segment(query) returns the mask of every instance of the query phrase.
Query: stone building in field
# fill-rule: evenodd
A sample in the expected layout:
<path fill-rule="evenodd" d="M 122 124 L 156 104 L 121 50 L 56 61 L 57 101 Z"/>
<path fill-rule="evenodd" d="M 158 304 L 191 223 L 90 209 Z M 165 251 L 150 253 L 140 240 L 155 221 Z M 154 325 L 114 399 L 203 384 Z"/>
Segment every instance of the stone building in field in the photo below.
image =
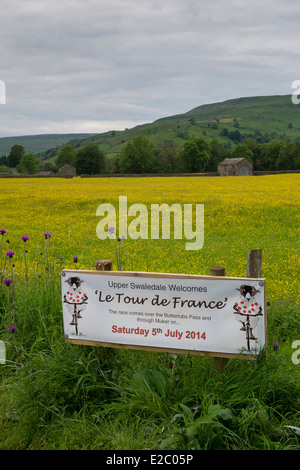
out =
<path fill-rule="evenodd" d="M 58 174 L 61 175 L 72 176 L 76 176 L 76 168 L 68 164 L 66 164 L 59 169 Z"/>
<path fill-rule="evenodd" d="M 219 163 L 218 167 L 218 171 L 220 176 L 248 176 L 253 175 L 253 163 L 244 158 L 227 158 L 220 163 Z"/>

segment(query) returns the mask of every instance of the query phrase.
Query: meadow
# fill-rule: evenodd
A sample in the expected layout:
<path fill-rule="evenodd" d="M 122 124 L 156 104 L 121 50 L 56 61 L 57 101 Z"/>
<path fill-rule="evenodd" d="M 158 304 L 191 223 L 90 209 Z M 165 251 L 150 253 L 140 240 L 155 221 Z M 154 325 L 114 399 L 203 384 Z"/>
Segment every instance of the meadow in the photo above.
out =
<path fill-rule="evenodd" d="M 5 230 L 1 239 L 1 267 L 3 279 L 12 278 L 12 285 L 0 284 L 0 339 L 6 343 L 7 364 L 0 364 L 0 449 L 299 449 L 299 437 L 289 426 L 299 427 L 299 365 L 293 361 L 293 343 L 300 339 L 299 280 L 299 174 L 286 174 L 255 177 L 193 177 L 33 179 L 0 179 L 0 228 Z M 204 247 L 197 251 L 186 251 L 185 240 L 125 240 L 122 270 L 198 274 L 209 274 L 209 266 L 225 266 L 227 276 L 245 277 L 248 250 L 262 248 L 262 277 L 266 278 L 268 309 L 268 356 L 254 361 L 231 360 L 223 373 L 216 372 L 211 358 L 138 351 L 100 349 L 66 344 L 63 335 L 60 290 L 60 270 L 73 267 L 76 254 L 76 269 L 95 269 L 95 260 L 112 259 L 113 269 L 117 269 L 115 247 L 112 239 L 100 240 L 96 234 L 98 205 L 108 202 L 118 208 L 119 196 L 127 196 L 128 204 L 143 203 L 150 209 L 151 204 L 204 204 Z M 14 252 L 11 258 L 5 255 L 9 249 Z"/>

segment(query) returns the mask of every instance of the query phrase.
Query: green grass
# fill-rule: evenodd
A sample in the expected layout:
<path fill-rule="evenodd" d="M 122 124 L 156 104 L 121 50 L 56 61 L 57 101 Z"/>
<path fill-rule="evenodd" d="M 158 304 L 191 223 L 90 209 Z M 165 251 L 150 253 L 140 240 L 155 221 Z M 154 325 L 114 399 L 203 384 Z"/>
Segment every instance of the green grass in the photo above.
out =
<path fill-rule="evenodd" d="M 268 337 L 267 360 L 262 356 L 254 361 L 231 359 L 223 373 L 216 371 L 212 358 L 140 351 L 118 350 L 66 344 L 64 340 L 60 296 L 59 275 L 32 279 L 28 287 L 21 281 L 16 287 L 16 310 L 18 327 L 14 333 L 7 331 L 7 326 L 15 319 L 11 301 L 10 319 L 7 318 L 7 288 L 0 290 L 1 338 L 7 344 L 7 363 L 0 365 L 0 449 L 95 450 L 184 450 L 201 449 L 282 450 L 299 449 L 299 438 L 287 426 L 300 426 L 299 365 L 292 363 L 292 341 L 299 337 L 300 316 L 296 306 L 292 302 L 272 301 L 268 309 Z M 271 344 L 276 341 L 281 345 L 275 351 Z"/>

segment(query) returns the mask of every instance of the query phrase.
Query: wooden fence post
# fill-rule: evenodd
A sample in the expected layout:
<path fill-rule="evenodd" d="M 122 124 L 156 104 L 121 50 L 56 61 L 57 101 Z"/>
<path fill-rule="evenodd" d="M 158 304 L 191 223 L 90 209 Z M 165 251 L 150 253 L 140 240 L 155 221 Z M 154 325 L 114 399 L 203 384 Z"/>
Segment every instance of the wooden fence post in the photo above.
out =
<path fill-rule="evenodd" d="M 229 360 L 228 358 L 218 357 L 213 357 L 214 364 L 216 369 L 220 372 L 222 372 L 225 368 Z M 209 268 L 209 272 L 211 276 L 225 276 L 225 267 L 220 266 L 217 266 Z"/>
<path fill-rule="evenodd" d="M 112 269 L 112 261 L 110 260 L 96 260 L 95 262 L 96 270 L 101 271 L 111 271 Z"/>
<path fill-rule="evenodd" d="M 246 277 L 249 278 L 260 278 L 261 276 L 262 253 L 262 252 L 261 248 L 254 250 L 250 250 L 248 254 L 247 264 Z"/>
<path fill-rule="evenodd" d="M 211 267 L 209 268 L 210 276 L 225 276 L 225 268 L 220 266 L 214 266 L 216 267 Z"/>

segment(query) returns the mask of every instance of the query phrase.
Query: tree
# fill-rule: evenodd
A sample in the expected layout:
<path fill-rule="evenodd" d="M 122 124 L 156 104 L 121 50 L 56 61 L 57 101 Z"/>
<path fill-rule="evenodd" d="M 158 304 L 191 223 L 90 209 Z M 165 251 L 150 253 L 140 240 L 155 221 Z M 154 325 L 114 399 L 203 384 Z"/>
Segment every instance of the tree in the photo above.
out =
<path fill-rule="evenodd" d="M 13 146 L 12 146 L 9 154 L 7 159 L 7 163 L 10 168 L 15 168 L 20 162 L 22 157 L 25 153 L 25 150 L 23 146 L 21 145 L 15 145 Z"/>
<path fill-rule="evenodd" d="M 33 174 L 37 173 L 39 169 L 39 161 L 35 156 L 35 155 L 31 153 L 26 153 L 28 154 L 23 155 L 18 166 L 18 170 L 22 173 Z"/>
<path fill-rule="evenodd" d="M 278 156 L 276 163 L 276 169 L 279 170 L 292 170 L 297 169 L 297 158 L 299 162 L 299 143 L 286 143 L 280 148 Z"/>
<path fill-rule="evenodd" d="M 295 144 L 294 161 L 294 169 L 298 170 L 299 168 L 300 170 L 300 142 L 296 142 Z"/>
<path fill-rule="evenodd" d="M 275 170 L 277 165 L 277 161 L 281 147 L 284 145 L 284 142 L 279 140 L 280 139 L 274 139 L 268 143 L 264 157 L 263 162 L 264 169 L 269 170 Z"/>
<path fill-rule="evenodd" d="M 232 158 L 244 158 L 252 162 L 253 162 L 253 152 L 247 146 L 243 144 L 239 144 L 231 151 Z"/>
<path fill-rule="evenodd" d="M 103 153 L 96 144 L 88 144 L 81 149 L 77 152 L 76 165 L 76 169 L 78 174 L 99 174 L 103 172 L 105 163 L 105 158 Z"/>
<path fill-rule="evenodd" d="M 253 155 L 253 169 L 256 170 L 261 170 L 262 168 L 262 161 L 264 157 L 266 145 L 257 141 L 254 137 L 248 137 L 243 140 L 243 145 L 245 145 L 252 151 Z"/>
<path fill-rule="evenodd" d="M 185 171 L 193 173 L 194 172 L 204 172 L 206 169 L 210 158 L 208 145 L 204 139 L 197 137 L 193 136 L 188 139 L 184 144 L 181 152 L 181 156 L 184 168 Z"/>
<path fill-rule="evenodd" d="M 239 131 L 240 130 L 235 130 L 237 131 L 230 131 L 228 134 L 228 138 L 229 138 L 235 142 L 235 143 L 239 143 L 242 139 L 242 137 Z"/>
<path fill-rule="evenodd" d="M 178 171 L 179 159 L 179 155 L 180 145 L 173 141 L 166 141 L 160 146 L 159 151 L 159 161 L 160 171 L 168 173 L 174 173 Z"/>
<path fill-rule="evenodd" d="M 229 133 L 229 132 L 227 128 L 223 128 L 220 132 L 220 135 L 223 136 L 228 137 Z"/>
<path fill-rule="evenodd" d="M 155 173 L 157 170 L 157 151 L 155 146 L 151 140 L 146 137 L 140 135 L 135 137 L 132 141 L 127 142 L 127 143 L 123 148 L 120 155 L 119 164 L 121 173 Z"/>
<path fill-rule="evenodd" d="M 75 166 L 76 162 L 76 151 L 71 144 L 66 144 L 60 148 L 55 159 L 56 166 L 59 168 L 67 164 L 72 165 L 70 166 Z"/>
<path fill-rule="evenodd" d="M 209 144 L 209 153 L 210 157 L 206 170 L 210 172 L 217 172 L 218 170 L 218 165 L 220 162 L 226 158 L 230 157 L 230 150 L 224 147 L 224 146 L 221 142 L 216 139 L 213 139 Z"/>
<path fill-rule="evenodd" d="M 2 155 L 1 157 L 0 155 L 0 163 L 1 167 L 3 165 L 7 166 L 8 162 L 7 156 L 6 155 Z"/>
<path fill-rule="evenodd" d="M 57 172 L 58 170 L 58 168 L 51 162 L 48 161 L 44 162 L 41 166 L 41 170 L 44 171 L 51 172 L 49 171 L 53 172 Z"/>

